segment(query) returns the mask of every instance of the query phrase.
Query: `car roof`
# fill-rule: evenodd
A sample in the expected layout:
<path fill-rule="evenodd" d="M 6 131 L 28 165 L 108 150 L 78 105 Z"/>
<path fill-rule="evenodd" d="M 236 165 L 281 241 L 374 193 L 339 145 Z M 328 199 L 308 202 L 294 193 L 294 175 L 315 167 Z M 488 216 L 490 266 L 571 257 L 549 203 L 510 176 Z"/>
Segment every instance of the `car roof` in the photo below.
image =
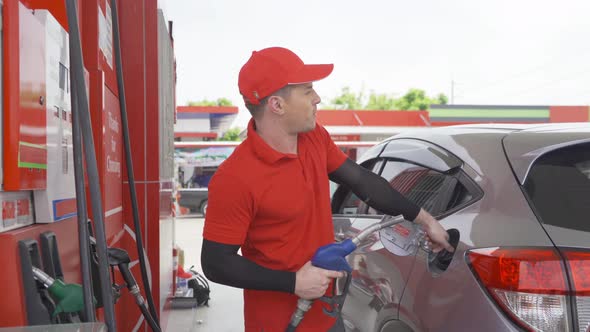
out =
<path fill-rule="evenodd" d="M 496 153 L 496 158 L 507 158 L 520 183 L 524 183 L 529 170 L 533 163 L 543 154 L 568 145 L 590 142 L 590 123 L 551 123 L 529 124 L 515 124 L 498 123 L 494 124 L 474 124 L 437 127 L 424 131 L 409 132 L 393 136 L 386 140 L 409 138 L 424 140 L 434 143 L 457 155 L 458 157 L 472 165 L 477 163 L 469 163 L 470 158 L 477 158 L 478 153 Z"/>
<path fill-rule="evenodd" d="M 445 136 L 452 137 L 465 134 L 478 133 L 485 133 L 494 132 L 500 135 L 505 135 L 511 132 L 524 130 L 534 128 L 536 125 L 522 124 L 498 124 L 493 123 L 489 124 L 474 124 L 458 125 L 434 127 L 430 127 L 429 130 L 409 131 L 389 137 L 387 140 L 405 138 L 426 139 L 433 136 Z"/>
<path fill-rule="evenodd" d="M 503 142 L 507 157 L 520 183 L 524 184 L 527 175 L 533 163 L 541 156 L 551 151 L 567 146 L 585 143 L 590 143 L 590 123 L 557 123 L 547 125 L 532 127 L 524 130 L 513 132 L 508 135 L 504 138 Z"/>

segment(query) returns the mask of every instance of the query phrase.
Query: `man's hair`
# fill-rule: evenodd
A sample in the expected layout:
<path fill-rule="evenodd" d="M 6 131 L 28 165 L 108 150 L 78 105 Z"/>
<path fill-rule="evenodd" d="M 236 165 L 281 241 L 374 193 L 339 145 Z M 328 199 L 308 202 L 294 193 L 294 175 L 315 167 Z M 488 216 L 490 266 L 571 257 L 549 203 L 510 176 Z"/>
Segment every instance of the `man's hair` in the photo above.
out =
<path fill-rule="evenodd" d="M 267 105 L 268 101 L 271 96 L 279 96 L 287 100 L 291 92 L 293 85 L 287 85 L 282 88 L 278 90 L 266 97 L 260 100 L 260 104 L 256 105 L 249 103 L 245 98 L 245 105 L 251 114 L 253 118 L 258 118 L 262 114 L 264 110 Z"/>

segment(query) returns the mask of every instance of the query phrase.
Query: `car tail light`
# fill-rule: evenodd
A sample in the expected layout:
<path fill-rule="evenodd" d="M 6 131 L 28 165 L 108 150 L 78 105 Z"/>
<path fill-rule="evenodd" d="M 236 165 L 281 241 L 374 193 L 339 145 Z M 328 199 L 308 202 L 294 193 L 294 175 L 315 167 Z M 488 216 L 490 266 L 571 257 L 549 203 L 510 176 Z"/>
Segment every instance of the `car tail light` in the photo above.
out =
<path fill-rule="evenodd" d="M 590 331 L 590 252 L 574 251 L 567 251 L 563 253 L 567 262 L 571 277 L 573 292 L 575 299 L 579 331 L 583 332 Z"/>
<path fill-rule="evenodd" d="M 568 297 L 569 289 L 562 259 L 555 249 L 544 249 L 487 248 L 469 251 L 468 256 L 472 269 L 482 284 L 504 312 L 522 327 L 530 331 L 570 331 Z"/>

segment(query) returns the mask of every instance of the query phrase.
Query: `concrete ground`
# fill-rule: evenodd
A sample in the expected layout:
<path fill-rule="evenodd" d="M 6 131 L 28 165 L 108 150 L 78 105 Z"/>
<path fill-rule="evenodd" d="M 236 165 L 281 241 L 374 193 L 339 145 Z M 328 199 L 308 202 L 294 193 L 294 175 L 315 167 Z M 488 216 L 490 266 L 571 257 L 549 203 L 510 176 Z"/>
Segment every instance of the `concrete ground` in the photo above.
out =
<path fill-rule="evenodd" d="M 198 307 L 195 309 L 177 309 L 171 310 L 168 324 L 164 331 L 177 332 L 189 331 L 210 332 L 236 332 L 243 331 L 243 299 L 241 289 L 229 287 L 214 283 L 210 283 L 211 292 L 210 295 L 209 307 Z M 176 218 L 176 242 L 180 248 L 184 249 L 185 263 L 184 265 L 187 270 L 193 264 L 198 272 L 203 272 L 200 263 L 200 251 L 202 242 L 203 218 Z"/>

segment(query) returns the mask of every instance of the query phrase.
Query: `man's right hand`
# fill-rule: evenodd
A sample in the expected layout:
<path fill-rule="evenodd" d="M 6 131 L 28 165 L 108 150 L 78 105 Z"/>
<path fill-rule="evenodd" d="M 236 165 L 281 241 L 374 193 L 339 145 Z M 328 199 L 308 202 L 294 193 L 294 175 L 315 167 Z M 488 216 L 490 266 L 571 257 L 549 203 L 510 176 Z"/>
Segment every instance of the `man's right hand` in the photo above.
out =
<path fill-rule="evenodd" d="M 344 272 L 327 270 L 316 267 L 314 267 L 309 260 L 305 265 L 300 268 L 296 273 L 296 277 L 295 294 L 300 298 L 309 300 L 318 298 L 324 295 L 330 284 L 333 279 L 342 277 L 346 274 Z"/>
<path fill-rule="evenodd" d="M 415 220 L 416 224 L 422 225 L 426 233 L 426 240 L 431 246 L 433 252 L 437 253 L 444 249 L 450 252 L 454 252 L 454 248 L 450 245 L 449 240 L 449 235 L 446 231 L 435 218 L 431 216 L 428 212 L 423 209 L 421 209 L 418 215 Z"/>

